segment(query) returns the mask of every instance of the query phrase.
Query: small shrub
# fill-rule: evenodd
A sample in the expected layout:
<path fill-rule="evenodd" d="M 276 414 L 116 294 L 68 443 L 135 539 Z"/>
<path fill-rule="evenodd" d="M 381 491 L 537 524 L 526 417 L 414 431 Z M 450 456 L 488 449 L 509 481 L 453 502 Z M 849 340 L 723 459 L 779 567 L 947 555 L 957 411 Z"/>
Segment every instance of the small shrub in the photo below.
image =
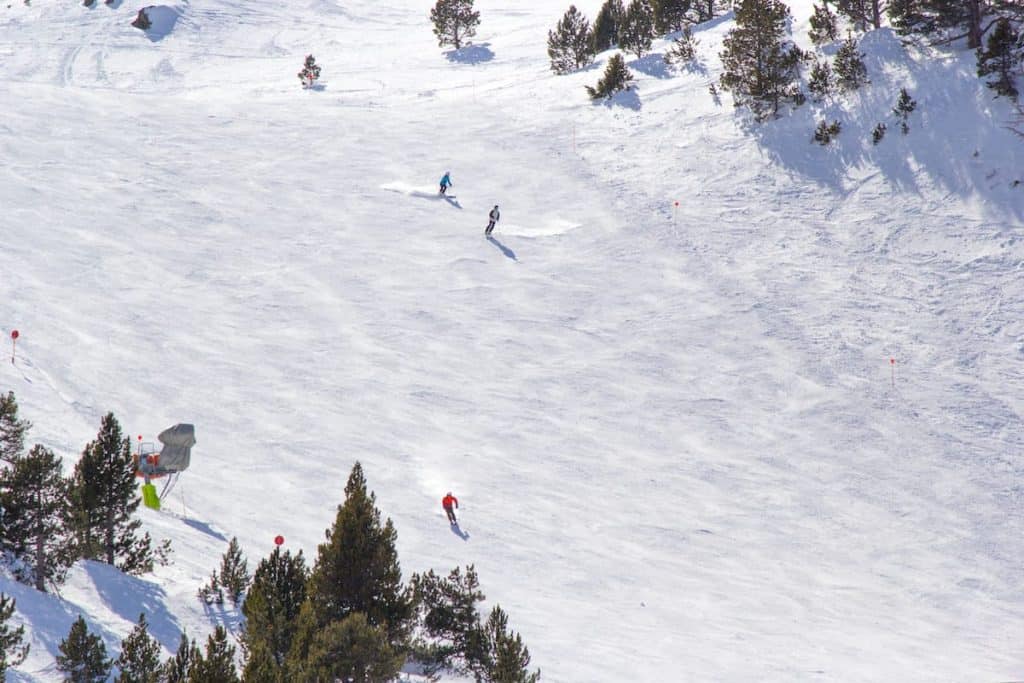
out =
<path fill-rule="evenodd" d="M 872 133 L 872 143 L 875 145 L 879 144 L 884 137 L 887 129 L 886 123 L 879 122 L 873 130 Z"/>
<path fill-rule="evenodd" d="M 830 144 L 841 132 L 841 125 L 839 121 L 835 120 L 830 123 L 825 120 L 819 122 L 814 134 L 813 141 L 823 146 Z"/>

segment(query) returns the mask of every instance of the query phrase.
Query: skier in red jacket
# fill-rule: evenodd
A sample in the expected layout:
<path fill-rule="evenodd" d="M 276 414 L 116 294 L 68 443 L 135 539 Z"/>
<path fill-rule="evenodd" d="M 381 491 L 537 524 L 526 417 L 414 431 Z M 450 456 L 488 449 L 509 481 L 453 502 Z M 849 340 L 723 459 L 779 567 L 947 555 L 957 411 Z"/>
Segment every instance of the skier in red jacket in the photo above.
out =
<path fill-rule="evenodd" d="M 457 509 L 459 505 L 457 498 L 453 496 L 451 492 L 447 492 L 446 496 L 442 500 L 442 505 L 447 515 L 448 519 L 451 524 L 457 524 L 456 516 L 453 510 L 453 504 L 455 509 Z"/>

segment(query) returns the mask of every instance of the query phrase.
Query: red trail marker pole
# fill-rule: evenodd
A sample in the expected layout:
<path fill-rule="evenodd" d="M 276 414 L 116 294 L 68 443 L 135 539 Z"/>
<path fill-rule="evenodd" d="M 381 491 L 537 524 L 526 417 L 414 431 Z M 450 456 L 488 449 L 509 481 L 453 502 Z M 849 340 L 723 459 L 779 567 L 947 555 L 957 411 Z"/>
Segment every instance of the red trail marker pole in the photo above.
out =
<path fill-rule="evenodd" d="M 19 336 L 19 330 L 13 330 L 10 335 L 12 340 L 12 354 L 11 361 L 13 365 L 15 362 L 16 345 L 16 341 Z"/>
<path fill-rule="evenodd" d="M 895 379 L 895 362 L 896 362 L 894 358 L 890 358 L 891 374 L 891 385 L 894 389 Z"/>

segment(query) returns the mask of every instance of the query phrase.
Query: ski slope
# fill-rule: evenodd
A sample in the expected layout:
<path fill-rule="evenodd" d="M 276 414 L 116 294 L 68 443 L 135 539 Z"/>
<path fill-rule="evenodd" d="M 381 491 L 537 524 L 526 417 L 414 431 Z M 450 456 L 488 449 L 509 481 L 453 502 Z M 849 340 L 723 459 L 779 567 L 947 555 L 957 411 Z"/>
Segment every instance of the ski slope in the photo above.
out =
<path fill-rule="evenodd" d="M 73 463 L 107 411 L 147 440 L 178 421 L 197 425 L 193 463 L 159 513 L 142 511 L 147 530 L 173 542 L 174 564 L 141 579 L 80 562 L 59 596 L 44 596 L 3 577 L 0 588 L 15 598 L 33 650 L 12 681 L 57 681 L 56 648 L 79 613 L 115 652 L 142 610 L 169 652 L 182 629 L 202 639 L 219 622 L 238 628 L 234 610 L 204 612 L 195 595 L 236 535 L 253 568 L 279 535 L 312 560 L 358 459 L 382 510 L 395 521 L 403 574 L 475 563 L 489 603 L 504 607 L 547 681 L 830 680 L 970 681 L 1024 679 L 1022 426 L 1024 339 L 1021 142 L 1007 127 L 1012 112 L 973 76 L 973 55 L 951 52 L 932 62 L 884 29 L 864 38 L 871 86 L 757 127 L 723 93 L 717 105 L 709 92 L 729 17 L 698 28 L 700 63 L 678 73 L 653 56 L 626 59 L 639 85 L 609 104 L 585 98 L 611 52 L 582 73 L 556 77 L 547 69 L 546 35 L 567 8 L 540 0 L 476 0 L 482 23 L 474 45 L 456 54 L 436 46 L 423 0 L 172 1 L 148 35 L 129 26 L 141 4 L 119 0 L 109 7 L 35 0 L 0 9 L 0 332 L 20 331 L 16 363 L 0 362 L 0 391 L 13 390 L 39 441 Z M 919 101 L 905 137 L 889 114 L 901 86 Z M 809 143 L 822 117 L 843 119 L 843 133 L 829 149 Z M 295 75 L 310 52 L 323 68 L 320 89 L 302 91 Z M 439 501 L 448 489 L 460 498 L 462 538 L 448 528 Z M 793 37 L 805 48 L 810 1 L 794 1 Z M 482 233 L 493 204 L 503 213 L 491 242 Z M 450 198 L 437 198 L 435 182 L 450 169 Z M 888 120 L 887 138 L 873 147 L 869 131 Z M 581 0 L 576 6 L 593 19 L 600 1 Z"/>

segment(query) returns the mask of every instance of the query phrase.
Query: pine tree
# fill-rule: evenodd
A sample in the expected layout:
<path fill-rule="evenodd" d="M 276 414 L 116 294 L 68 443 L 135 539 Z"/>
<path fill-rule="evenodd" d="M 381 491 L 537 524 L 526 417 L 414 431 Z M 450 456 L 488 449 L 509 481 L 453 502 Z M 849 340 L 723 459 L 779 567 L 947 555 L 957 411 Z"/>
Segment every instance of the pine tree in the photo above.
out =
<path fill-rule="evenodd" d="M 610 98 L 617 93 L 623 90 L 628 90 L 633 79 L 633 75 L 626 66 L 621 54 L 616 53 L 609 60 L 603 76 L 598 82 L 596 87 L 584 86 L 592 99 Z"/>
<path fill-rule="evenodd" d="M 486 681 L 496 683 L 536 683 L 540 678 L 540 670 L 530 673 L 528 669 L 531 659 L 529 652 L 518 633 L 510 632 L 508 628 L 508 617 L 500 607 L 495 605 L 486 623 L 478 627 L 471 648 L 470 657 L 471 667 L 478 682 Z"/>
<path fill-rule="evenodd" d="M 206 605 L 223 605 L 225 597 L 218 570 L 213 570 L 210 580 L 204 585 L 198 589 L 197 598 Z"/>
<path fill-rule="evenodd" d="M 243 676 L 245 680 L 273 680 L 281 673 L 292 644 L 297 624 L 298 614 L 306 596 L 306 585 L 309 575 L 302 552 L 294 556 L 287 551 L 283 553 L 276 547 L 272 554 L 257 566 L 250 589 L 245 598 L 242 609 L 245 620 L 241 637 L 242 648 L 248 655 Z"/>
<path fill-rule="evenodd" d="M 473 10 L 473 0 L 438 0 L 430 13 L 430 18 L 434 26 L 434 32 L 438 39 L 440 46 L 451 45 L 457 50 L 476 34 L 476 29 L 480 23 L 480 17 L 479 12 Z"/>
<path fill-rule="evenodd" d="M 910 115 L 916 107 L 916 102 L 909 94 L 905 88 L 901 88 L 900 94 L 893 112 L 900 122 L 901 129 L 901 133 L 905 135 L 909 132 L 908 120 Z"/>
<path fill-rule="evenodd" d="M 828 144 L 838 136 L 841 131 L 841 123 L 837 120 L 830 122 L 823 120 L 819 122 L 814 133 L 813 141 L 823 146 Z"/>
<path fill-rule="evenodd" d="M 827 60 L 820 60 L 816 59 L 810 73 L 808 84 L 808 88 L 815 100 L 820 101 L 825 99 L 832 94 L 834 86 L 834 75 L 831 66 Z"/>
<path fill-rule="evenodd" d="M 7 680 L 6 674 L 8 669 L 20 665 L 26 658 L 30 649 L 29 645 L 23 643 L 24 633 L 24 626 L 13 628 L 8 623 L 14 613 L 16 604 L 14 599 L 0 593 L 0 680 Z"/>
<path fill-rule="evenodd" d="M 32 426 L 30 422 L 19 418 L 17 401 L 13 392 L 9 391 L 6 395 L 0 394 L 0 461 L 11 462 L 23 452 L 26 433 Z"/>
<path fill-rule="evenodd" d="M 65 525 L 64 512 L 66 504 L 68 485 L 62 474 L 61 460 L 50 450 L 37 444 L 27 455 L 15 458 L 10 468 L 0 473 L 0 498 L 4 511 L 4 549 L 22 561 L 14 570 L 19 581 L 32 584 L 37 590 L 45 591 L 48 583 L 62 584 L 68 567 L 75 561 L 72 535 Z"/>
<path fill-rule="evenodd" d="M 627 8 L 619 29 L 618 38 L 618 43 L 621 48 L 635 54 L 639 58 L 651 49 L 654 26 L 654 20 L 653 11 L 648 0 L 633 0 Z"/>
<path fill-rule="evenodd" d="M 949 40 L 966 37 L 968 49 L 977 49 L 982 45 L 983 22 L 988 6 L 987 0 L 890 0 L 888 10 L 891 22 L 898 32 L 904 35 L 915 34 Z M 1019 10 L 1018 3 L 1002 3 L 1006 9 Z"/>
<path fill-rule="evenodd" d="M 416 597 L 421 627 L 414 646 L 415 658 L 427 676 L 433 676 L 442 671 L 449 671 L 462 675 L 469 673 L 469 665 L 466 656 L 479 621 L 477 605 L 486 598 L 480 589 L 475 568 L 470 564 L 463 575 L 459 568 L 452 570 L 447 578 L 438 577 L 432 570 L 422 575 L 415 575 L 411 581 Z"/>
<path fill-rule="evenodd" d="M 297 74 L 304 88 L 311 88 L 316 80 L 318 80 L 321 74 L 321 67 L 315 63 L 315 57 L 311 54 L 305 57 L 304 65 L 301 71 Z"/>
<path fill-rule="evenodd" d="M 808 34 L 813 44 L 817 45 L 821 45 L 835 41 L 838 37 L 838 33 L 837 16 L 831 10 L 828 4 L 828 0 L 823 0 L 821 5 L 813 4 L 813 13 L 809 20 L 810 28 Z"/>
<path fill-rule="evenodd" d="M 122 436 L 121 427 L 112 413 L 108 413 L 103 420 L 96 440 L 87 445 L 73 473 L 70 492 L 72 523 L 76 532 L 78 555 L 85 559 L 96 559 L 116 566 L 126 573 L 139 574 L 152 571 L 153 563 L 152 541 L 148 533 L 138 536 L 141 520 L 131 518 L 141 502 L 136 493 L 135 465 L 132 457 L 130 439 Z"/>
<path fill-rule="evenodd" d="M 369 626 L 384 628 L 389 643 L 399 651 L 405 651 L 414 615 L 412 592 L 403 586 L 395 545 L 397 536 L 392 521 L 388 518 L 382 525 L 380 512 L 377 508 L 375 494 L 367 492 L 362 466 L 357 462 L 353 468 L 345 488 L 346 500 L 339 508 L 333 527 L 325 533 L 327 541 L 318 547 L 318 556 L 307 587 L 307 602 L 312 605 L 318 629 L 358 612 L 365 614 Z M 306 634 L 304 643 L 308 643 L 310 634 Z"/>
<path fill-rule="evenodd" d="M 346 681 L 352 683 L 375 683 L 393 680 L 402 668 L 405 658 L 389 641 L 385 627 L 369 625 L 365 613 L 355 612 L 342 619 L 331 623 L 317 633 L 313 641 L 307 658 L 303 680 L 318 681 Z"/>
<path fill-rule="evenodd" d="M 575 5 L 571 5 L 569 9 L 557 25 L 555 30 L 548 33 L 548 54 L 551 61 L 551 69 L 558 74 L 565 74 L 591 64 L 594 60 L 593 44 L 589 22 L 583 14 L 576 9 Z"/>
<path fill-rule="evenodd" d="M 657 34 L 661 35 L 682 30 L 689 25 L 688 14 L 691 8 L 692 0 L 652 0 L 654 27 Z"/>
<path fill-rule="evenodd" d="M 868 82 L 866 66 L 864 62 L 864 53 L 859 51 L 857 40 L 852 36 L 848 36 L 837 52 L 835 59 L 835 67 L 836 83 L 839 88 L 846 92 L 855 91 Z"/>
<path fill-rule="evenodd" d="M 996 91 L 997 96 L 1006 96 L 1016 101 L 1018 93 L 1015 83 L 1015 72 L 1020 61 L 1020 57 L 1017 47 L 1019 43 L 1019 35 L 1009 20 L 1004 17 L 998 20 L 988 38 L 985 49 L 979 48 L 977 52 L 977 71 L 979 77 L 994 76 L 992 80 L 987 81 L 986 85 Z"/>
<path fill-rule="evenodd" d="M 182 633 L 176 654 L 165 663 L 162 673 L 163 679 L 168 683 L 190 683 L 195 665 L 203 657 L 194 640 L 190 640 L 185 633 Z"/>
<path fill-rule="evenodd" d="M 66 674 L 65 680 L 70 683 L 104 683 L 109 676 L 112 662 L 107 656 L 106 648 L 101 638 L 89 632 L 86 622 L 80 615 L 72 625 L 67 638 L 62 641 L 59 646 L 60 655 L 56 658 L 57 668 Z"/>
<path fill-rule="evenodd" d="M 193 662 L 191 669 L 190 681 L 194 683 L 238 683 L 239 679 L 234 662 L 235 648 L 228 643 L 226 628 L 218 625 L 208 638 L 205 653 Z"/>
<path fill-rule="evenodd" d="M 223 556 L 220 571 L 220 585 L 225 589 L 227 596 L 236 608 L 240 604 L 242 594 L 248 589 L 251 578 L 247 570 L 247 562 L 241 552 L 237 538 L 233 536 Z"/>
<path fill-rule="evenodd" d="M 161 645 L 148 633 L 148 625 L 144 613 L 140 613 L 139 619 L 134 629 L 122 642 L 122 650 L 116 662 L 119 673 L 114 683 L 161 683 Z"/>
<path fill-rule="evenodd" d="M 723 41 L 724 49 L 721 54 L 724 70 L 720 79 L 721 85 L 732 93 L 737 106 L 749 106 L 758 121 L 777 116 L 781 102 L 790 101 L 799 104 L 802 98 L 796 84 L 801 54 L 798 48 L 782 40 L 791 14 L 788 7 L 778 0 L 739 0 L 736 11 L 735 26 Z"/>
<path fill-rule="evenodd" d="M 592 35 L 594 52 L 599 53 L 609 49 L 618 44 L 618 37 L 621 23 L 625 13 L 625 9 L 622 0 L 605 0 L 594 22 Z"/>
<path fill-rule="evenodd" d="M 665 56 L 666 63 L 673 65 L 681 65 L 691 63 L 696 60 L 696 46 L 698 42 L 693 36 L 691 28 L 687 25 L 682 31 L 678 37 L 673 41 L 672 46 L 667 52 Z"/>
<path fill-rule="evenodd" d="M 866 31 L 870 28 L 877 29 L 881 27 L 881 20 L 883 13 L 887 8 L 887 3 L 883 0 L 836 0 L 838 12 L 852 22 L 858 31 Z"/>
<path fill-rule="evenodd" d="M 884 137 L 887 129 L 886 123 L 879 122 L 873 130 L 872 133 L 872 143 L 875 145 L 879 144 Z"/>

